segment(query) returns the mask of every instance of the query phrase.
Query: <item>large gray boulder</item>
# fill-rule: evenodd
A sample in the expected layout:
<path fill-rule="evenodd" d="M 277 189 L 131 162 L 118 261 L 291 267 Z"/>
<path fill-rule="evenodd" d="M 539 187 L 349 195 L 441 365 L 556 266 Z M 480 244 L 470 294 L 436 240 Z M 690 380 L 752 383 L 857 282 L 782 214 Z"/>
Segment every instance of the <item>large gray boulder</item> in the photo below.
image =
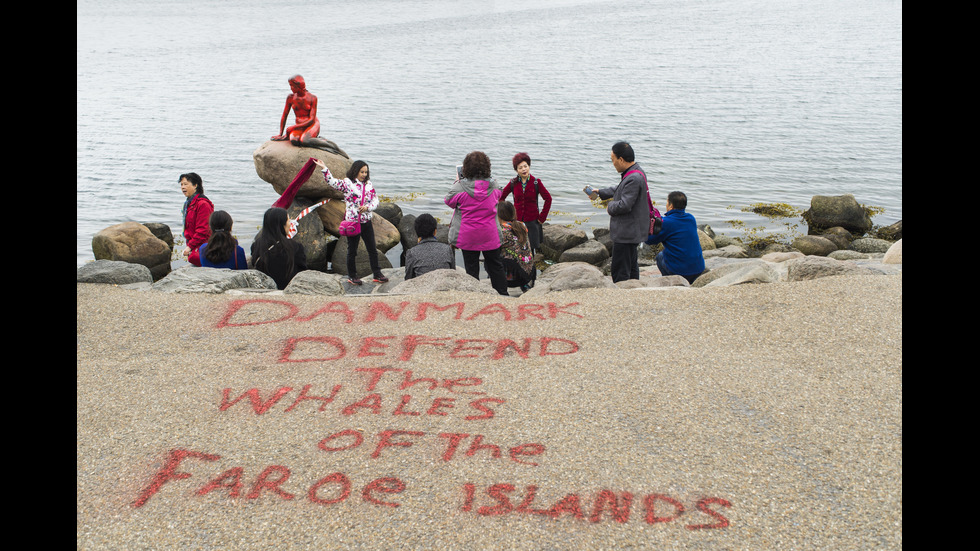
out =
<path fill-rule="evenodd" d="M 484 285 L 478 280 L 459 269 L 441 269 L 428 272 L 418 277 L 404 281 L 391 289 L 390 294 L 423 294 L 442 291 L 471 292 L 477 293 L 498 294 L 491 287 Z"/>
<path fill-rule="evenodd" d="M 561 263 L 574 262 L 583 262 L 594 265 L 601 265 L 606 259 L 610 258 L 610 254 L 603 244 L 595 240 L 589 240 L 584 243 L 564 251 L 560 256 L 558 261 Z"/>
<path fill-rule="evenodd" d="M 742 244 L 736 239 L 730 236 L 724 235 L 715 235 L 711 237 L 717 248 L 722 248 L 727 247 L 733 245 L 737 245 L 742 246 Z"/>
<path fill-rule="evenodd" d="M 610 236 L 610 232 L 608 228 L 593 228 L 593 233 L 594 239 L 602 244 L 607 250 L 610 254 L 612 253 L 613 243 Z"/>
<path fill-rule="evenodd" d="M 802 214 L 803 218 L 808 224 L 808 234 L 821 234 L 825 229 L 840 226 L 856 235 L 862 235 L 868 232 L 872 226 L 870 217 L 865 208 L 860 205 L 851 193 L 838 196 L 812 196 L 811 201 L 811 207 Z"/>
<path fill-rule="evenodd" d="M 734 243 L 709 250 L 703 250 L 702 255 L 705 259 L 716 257 L 736 258 L 743 259 L 749 257 L 745 247 L 739 244 L 732 242 Z"/>
<path fill-rule="evenodd" d="M 884 239 L 872 238 L 862 238 L 851 241 L 850 249 L 863 253 L 886 253 L 892 245 L 893 243 Z"/>
<path fill-rule="evenodd" d="M 843 261 L 825 257 L 815 256 L 807 256 L 802 258 L 790 260 L 785 263 L 788 269 L 787 276 L 787 281 L 805 281 L 829 276 L 846 275 L 873 275 L 879 273 L 868 268 L 857 265 L 850 261 Z"/>
<path fill-rule="evenodd" d="M 416 216 L 412 214 L 407 214 L 402 216 L 397 226 L 400 236 L 400 240 L 403 250 L 406 251 L 418 244 L 418 237 L 414 229 L 414 225 L 416 218 Z"/>
<path fill-rule="evenodd" d="M 325 295 L 332 296 L 345 294 L 344 286 L 342 282 L 344 278 L 336 274 L 330 274 L 314 270 L 306 270 L 296 274 L 283 291 L 284 294 L 321 295 Z"/>
<path fill-rule="evenodd" d="M 826 255 L 830 258 L 837 260 L 862 260 L 871 258 L 871 254 L 867 253 L 863 253 L 848 249 L 843 250 L 838 250 Z"/>
<path fill-rule="evenodd" d="M 106 228 L 97 233 L 92 240 L 92 248 L 96 260 L 106 260 L 119 261 L 140 264 L 149 268 L 154 280 L 160 279 L 170 272 L 171 249 L 164 241 L 158 238 L 144 225 L 136 222 L 124 222 Z"/>
<path fill-rule="evenodd" d="M 388 201 L 381 201 L 374 213 L 376 216 L 380 216 L 390 222 L 393 226 L 398 227 L 403 216 L 402 209 L 395 203 Z"/>
<path fill-rule="evenodd" d="M 254 289 L 277 290 L 276 282 L 267 275 L 257 270 L 235 270 L 220 268 L 214 268 L 187 266 L 174 271 L 150 286 L 154 290 L 171 293 L 200 293 L 219 294 L 229 290 L 238 289 Z"/>
<path fill-rule="evenodd" d="M 792 243 L 793 248 L 798 250 L 805 255 L 826 256 L 839 248 L 834 242 L 821 235 L 808 235 L 796 237 Z"/>
<path fill-rule="evenodd" d="M 142 224 L 148 228 L 153 235 L 165 242 L 172 251 L 174 247 L 174 235 L 169 225 L 163 223 L 153 222 L 142 222 Z"/>
<path fill-rule="evenodd" d="M 773 283 L 780 280 L 780 274 L 768 262 L 758 259 L 749 259 L 724 264 L 713 267 L 697 278 L 691 286 L 696 288 L 728 286 L 744 284 Z"/>
<path fill-rule="evenodd" d="M 87 263 L 77 268 L 77 283 L 91 283 L 124 285 L 134 283 L 152 283 L 153 279 L 149 268 L 143 265 L 120 261 L 106 260 L 102 259 Z"/>
<path fill-rule="evenodd" d="M 589 240 L 588 237 L 584 231 L 565 227 L 560 225 L 543 224 L 543 239 L 540 248 L 540 250 L 547 260 L 559 261 L 561 254 L 567 250 L 582 244 Z"/>
<path fill-rule="evenodd" d="M 702 251 L 707 251 L 715 249 L 716 245 L 714 239 L 705 231 L 698 229 L 698 236 L 700 244 Z M 711 228 L 706 226 L 709 230 Z"/>
<path fill-rule="evenodd" d="M 828 229 L 819 235 L 830 240 L 837 246 L 837 249 L 846 249 L 854 238 L 850 232 L 844 228 L 839 226 L 836 226 Z"/>
<path fill-rule="evenodd" d="M 310 158 L 315 158 L 324 162 L 335 178 L 344 178 L 353 161 L 344 156 L 313 148 L 293 146 L 289 141 L 270 141 L 264 143 L 253 152 L 253 159 L 257 175 L 263 180 L 271 184 L 277 193 L 281 195 Z M 343 194 L 325 182 L 318 167 L 297 193 L 297 197 L 307 197 L 317 202 L 325 198 L 334 198 L 343 199 Z"/>
<path fill-rule="evenodd" d="M 615 284 L 597 267 L 583 262 L 556 263 L 539 274 L 534 286 L 521 296 L 532 297 L 546 294 L 553 291 L 559 291 L 577 289 L 606 288 L 616 288 Z"/>

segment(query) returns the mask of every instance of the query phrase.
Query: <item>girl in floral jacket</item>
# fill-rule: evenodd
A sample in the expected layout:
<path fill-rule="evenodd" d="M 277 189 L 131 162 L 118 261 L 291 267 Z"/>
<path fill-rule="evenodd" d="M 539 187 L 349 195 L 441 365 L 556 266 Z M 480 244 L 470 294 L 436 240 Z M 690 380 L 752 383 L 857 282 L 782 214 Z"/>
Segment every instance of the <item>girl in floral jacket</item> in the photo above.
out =
<path fill-rule="evenodd" d="M 325 182 L 343 193 L 346 205 L 345 220 L 357 221 L 360 225 L 360 234 L 347 236 L 347 255 L 346 259 L 349 284 L 358 285 L 364 283 L 357 277 L 356 257 L 359 240 L 363 237 L 373 275 L 373 282 L 382 283 L 389 281 L 382 273 L 379 264 L 372 218 L 373 212 L 379 206 L 379 199 L 374 187 L 370 180 L 369 166 L 362 160 L 355 161 L 348 170 L 346 178 L 342 180 L 334 178 L 323 161 L 315 160 L 316 164 L 322 168 Z"/>

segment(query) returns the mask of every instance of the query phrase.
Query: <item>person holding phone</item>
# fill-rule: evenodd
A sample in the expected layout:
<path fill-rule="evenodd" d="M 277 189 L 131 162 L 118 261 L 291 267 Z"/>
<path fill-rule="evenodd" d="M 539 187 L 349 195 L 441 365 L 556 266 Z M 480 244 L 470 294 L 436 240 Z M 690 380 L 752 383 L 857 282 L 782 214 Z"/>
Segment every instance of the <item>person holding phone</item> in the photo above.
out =
<path fill-rule="evenodd" d="M 380 202 L 378 195 L 370 179 L 370 172 L 368 164 L 361 160 L 354 161 L 349 169 L 345 178 L 341 180 L 333 177 L 325 163 L 318 159 L 312 159 L 323 171 L 324 180 L 330 185 L 343 193 L 346 205 L 345 221 L 353 221 L 359 224 L 360 231 L 353 235 L 347 235 L 347 251 L 346 264 L 348 275 L 348 282 L 354 285 L 363 285 L 362 280 L 358 278 L 356 266 L 356 257 L 359 240 L 363 238 L 373 276 L 373 282 L 384 283 L 389 281 L 380 268 L 372 218 Z"/>
<path fill-rule="evenodd" d="M 480 151 L 474 151 L 466 155 L 462 165 L 457 168 L 457 178 L 444 199 L 445 204 L 454 209 L 449 235 L 449 243 L 462 251 L 465 272 L 478 280 L 480 272 L 479 260 L 481 254 L 492 286 L 499 294 L 509 296 L 505 272 L 500 256 L 501 238 L 496 219 L 496 206 L 500 199 L 501 191 L 491 176 L 491 164 L 486 154 Z"/>
<path fill-rule="evenodd" d="M 610 217 L 610 237 L 613 242 L 611 274 L 613 282 L 639 278 L 637 246 L 646 240 L 649 234 L 651 215 L 648 200 L 648 187 L 645 173 L 635 159 L 635 154 L 630 144 L 624 141 L 613 144 L 610 158 L 614 167 L 621 175 L 621 180 L 617 186 L 601 189 L 596 189 L 586 186 L 585 191 L 593 201 L 597 199 L 613 199 L 608 204 L 606 210 Z"/>
<path fill-rule="evenodd" d="M 530 172 L 531 160 L 527 152 L 520 152 L 513 157 L 512 163 L 517 176 L 509 181 L 502 191 L 501 200 L 505 200 L 513 192 L 513 202 L 516 213 L 516 220 L 523 222 L 527 229 L 532 256 L 538 250 L 543 239 L 543 224 L 547 219 L 552 201 L 552 197 L 541 180 L 534 177 Z M 536 270 L 532 264 L 530 287 L 536 278 Z M 539 210 L 539 197 L 543 202 Z"/>

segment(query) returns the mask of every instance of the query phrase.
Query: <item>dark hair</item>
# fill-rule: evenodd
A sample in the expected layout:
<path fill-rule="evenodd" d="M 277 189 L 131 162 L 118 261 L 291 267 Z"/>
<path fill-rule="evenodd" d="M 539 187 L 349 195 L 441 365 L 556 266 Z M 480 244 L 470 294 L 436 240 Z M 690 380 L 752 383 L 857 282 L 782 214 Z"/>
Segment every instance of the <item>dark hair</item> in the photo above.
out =
<path fill-rule="evenodd" d="M 196 187 L 196 193 L 203 197 L 204 195 L 203 183 L 201 177 L 197 174 L 193 172 L 181 174 L 178 179 L 178 183 L 185 179 Z"/>
<path fill-rule="evenodd" d="M 353 162 L 353 163 L 349 169 L 348 169 L 346 177 L 352 182 L 357 181 L 357 177 L 362 167 L 368 166 L 363 160 L 357 160 Z M 369 166 L 368 169 L 368 180 L 370 180 L 370 171 Z"/>
<path fill-rule="evenodd" d="M 437 227 L 437 222 L 433 216 L 427 213 L 423 213 L 417 217 L 414 223 L 414 229 L 417 236 L 421 238 L 434 237 Z"/>
<path fill-rule="evenodd" d="M 630 144 L 624 141 L 616 142 L 612 147 L 613 154 L 627 162 L 633 162 L 635 159 L 635 154 Z"/>
<path fill-rule="evenodd" d="M 461 171 L 461 177 L 468 179 L 485 179 L 491 177 L 491 164 L 489 159 L 486 154 L 481 151 L 473 151 L 466 155 L 464 159 Z"/>
<path fill-rule="evenodd" d="M 287 238 L 285 227 L 289 216 L 284 208 L 272 207 L 265 212 L 262 226 L 255 238 L 253 244 L 255 253 L 259 256 L 258 260 L 253 258 L 253 265 L 261 271 L 268 273 L 268 264 L 274 260 L 285 262 L 288 274 L 294 270 L 293 248 L 287 245 Z"/>
<path fill-rule="evenodd" d="M 206 258 L 213 264 L 220 264 L 226 262 L 236 253 L 237 241 L 231 234 L 233 222 L 232 217 L 225 211 L 219 210 L 213 212 L 209 219 L 210 231 L 211 233 L 205 253 Z"/>
<path fill-rule="evenodd" d="M 501 220 L 511 223 L 511 229 L 517 237 L 520 244 L 526 243 L 528 238 L 527 227 L 521 222 L 516 220 L 516 209 L 513 204 L 507 201 L 500 201 L 497 205 L 497 215 Z"/>
<path fill-rule="evenodd" d="M 526 162 L 530 167 L 531 161 L 529 155 L 525 152 L 520 152 L 515 155 L 512 160 L 513 164 L 513 168 L 516 170 L 518 166 L 521 162 Z"/>
<path fill-rule="evenodd" d="M 682 210 L 686 209 L 687 203 L 687 199 L 686 195 L 682 192 L 678 191 L 674 191 L 669 193 L 667 197 L 667 201 L 676 209 Z"/>

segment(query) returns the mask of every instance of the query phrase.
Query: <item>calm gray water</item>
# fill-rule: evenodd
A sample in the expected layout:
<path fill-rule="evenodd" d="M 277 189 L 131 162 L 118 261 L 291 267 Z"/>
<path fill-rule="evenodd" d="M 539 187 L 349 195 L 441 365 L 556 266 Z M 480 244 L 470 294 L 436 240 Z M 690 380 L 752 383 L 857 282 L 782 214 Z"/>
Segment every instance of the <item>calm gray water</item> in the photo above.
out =
<path fill-rule="evenodd" d="M 739 234 L 727 221 L 738 218 L 750 226 L 781 227 L 737 209 L 755 202 L 782 202 L 807 209 L 811 196 L 853 193 L 861 203 L 886 208 L 874 223 L 885 225 L 902 219 L 902 2 L 885 0 L 654 0 L 628 3 L 599 0 L 473 1 L 410 0 L 308 1 L 138 0 L 78 0 L 77 5 L 77 265 L 93 259 L 90 238 L 102 228 L 124 221 L 156 221 L 182 232 L 177 175 L 194 170 L 203 177 L 207 196 L 235 219 L 235 232 L 247 250 L 265 211 L 278 196 L 255 172 L 251 153 L 277 131 L 290 76 L 299 72 L 319 99 L 320 134 L 371 165 L 372 180 L 383 195 L 424 194 L 400 206 L 409 213 L 429 212 L 447 221 L 451 214 L 441 201 L 457 165 L 470 150 L 486 151 L 502 183 L 514 175 L 510 160 L 515 152 L 528 151 L 534 172 L 554 195 L 552 223 L 577 223 L 584 229 L 608 226 L 608 215 L 594 208 L 581 191 L 584 184 L 613 185 L 619 180 L 608 158 L 610 146 L 619 139 L 631 142 L 650 178 L 652 197 L 661 208 L 668 192 L 678 188 L 689 195 L 688 211 L 720 233 Z"/>

